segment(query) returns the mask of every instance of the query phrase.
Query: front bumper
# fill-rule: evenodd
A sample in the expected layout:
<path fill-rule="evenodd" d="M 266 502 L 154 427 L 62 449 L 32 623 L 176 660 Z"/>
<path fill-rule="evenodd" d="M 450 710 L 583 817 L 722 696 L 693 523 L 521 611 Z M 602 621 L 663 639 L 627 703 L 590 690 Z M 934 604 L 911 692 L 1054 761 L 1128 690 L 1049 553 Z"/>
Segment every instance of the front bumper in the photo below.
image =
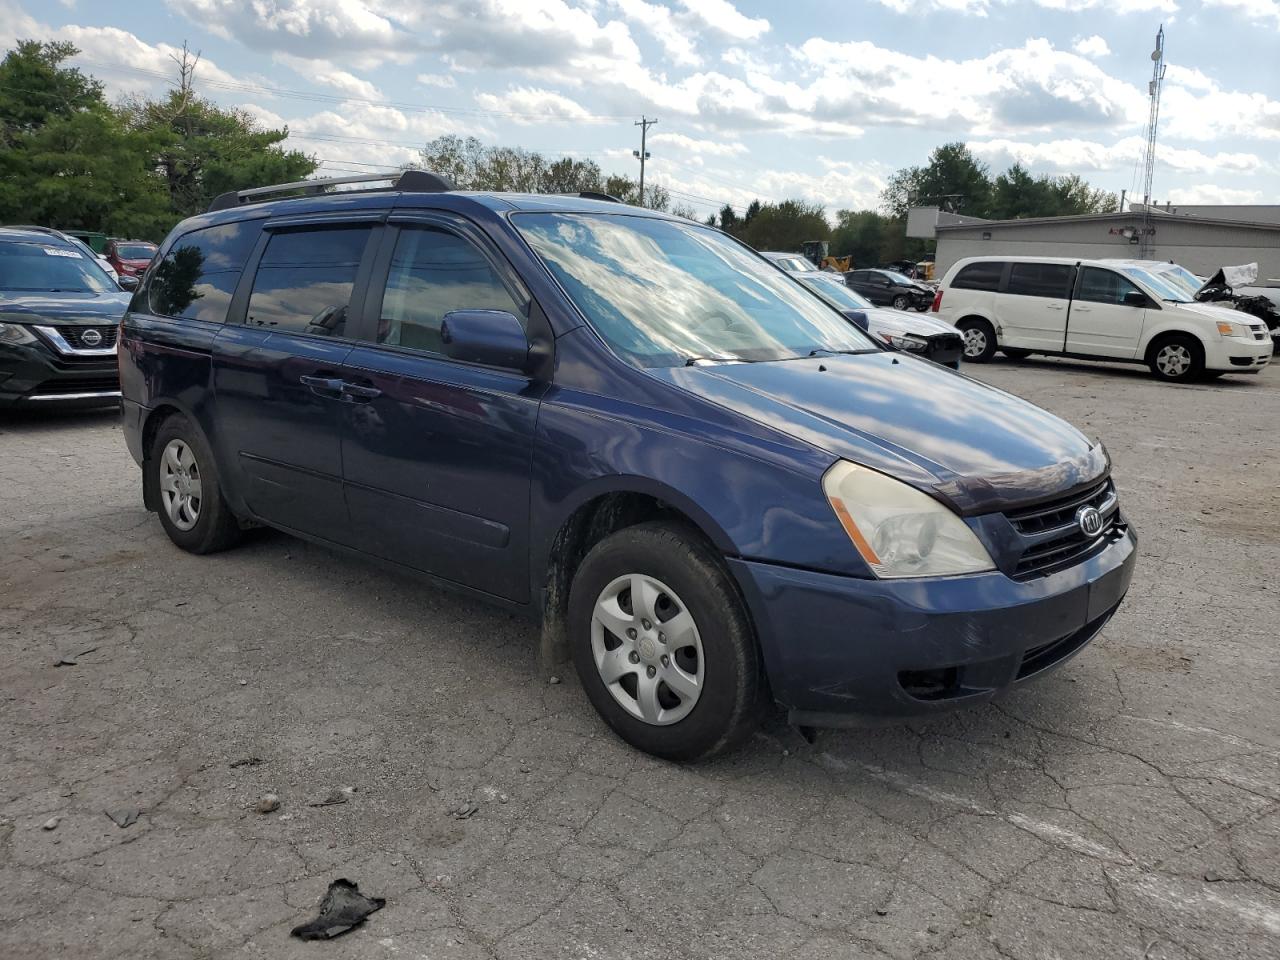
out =
<path fill-rule="evenodd" d="M 94 356 L 61 355 L 53 347 L 41 342 L 16 346 L 0 346 L 0 407 L 70 405 L 99 405 L 116 402 L 120 396 L 118 366 L 114 355 Z"/>
<path fill-rule="evenodd" d="M 1272 359 L 1275 347 L 1273 338 L 1268 333 L 1263 339 L 1230 337 L 1209 345 L 1205 352 L 1205 369 L 1237 373 L 1257 373 L 1266 367 Z"/>
<path fill-rule="evenodd" d="M 1070 568 L 1023 583 L 996 572 L 957 577 L 914 580 L 866 580 L 737 559 L 728 561 L 753 614 L 774 697 L 790 710 L 794 721 L 825 726 L 851 716 L 901 717 L 926 714 L 986 700 L 1061 663 L 1083 648 L 1110 618 L 1127 591 L 1136 561 L 1136 538 L 1131 529 L 1103 551 Z"/>

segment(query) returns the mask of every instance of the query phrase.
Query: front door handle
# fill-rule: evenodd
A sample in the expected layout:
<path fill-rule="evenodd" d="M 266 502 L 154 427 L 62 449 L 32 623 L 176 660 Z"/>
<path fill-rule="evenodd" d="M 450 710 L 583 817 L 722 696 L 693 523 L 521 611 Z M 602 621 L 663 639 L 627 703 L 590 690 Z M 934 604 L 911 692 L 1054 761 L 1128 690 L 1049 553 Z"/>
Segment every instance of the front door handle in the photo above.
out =
<path fill-rule="evenodd" d="M 305 376 L 299 376 L 299 382 L 309 388 L 311 392 L 319 396 L 334 398 L 340 396 L 344 383 L 342 379 L 319 376 Z"/>
<path fill-rule="evenodd" d="M 381 396 L 382 391 L 375 387 L 343 382 L 341 390 L 343 400 L 347 402 L 367 402 Z"/>

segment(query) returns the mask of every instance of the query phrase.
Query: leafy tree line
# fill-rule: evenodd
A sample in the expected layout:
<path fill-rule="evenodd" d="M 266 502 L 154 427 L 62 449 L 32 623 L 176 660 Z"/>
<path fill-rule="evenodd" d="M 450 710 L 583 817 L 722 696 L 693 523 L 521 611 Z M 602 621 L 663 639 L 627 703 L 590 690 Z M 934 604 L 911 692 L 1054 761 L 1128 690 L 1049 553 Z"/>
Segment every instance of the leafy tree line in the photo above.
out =
<path fill-rule="evenodd" d="M 25 223 L 86 230 L 159 241 L 177 221 L 205 210 L 217 193 L 268 183 L 289 182 L 307 177 L 318 165 L 312 157 L 281 147 L 288 130 L 264 130 L 245 111 L 221 108 L 193 94 L 190 80 L 196 62 L 183 55 L 180 86 L 161 99 L 135 99 L 117 104 L 108 104 L 100 82 L 65 63 L 79 52 L 71 43 L 21 41 L 0 60 L 0 223 Z"/>
<path fill-rule="evenodd" d="M 938 206 L 950 212 L 989 219 L 1009 219 L 1107 212 L 1119 209 L 1116 195 L 1093 188 L 1078 175 L 1034 177 L 1018 163 L 993 178 L 989 166 L 976 158 L 963 142 L 936 147 L 925 165 L 905 168 L 893 174 L 881 196 L 882 210 L 838 210 L 834 228 L 828 224 L 823 207 L 797 200 L 765 205 L 755 200 L 740 217 L 729 205 L 709 221 L 760 249 L 797 250 L 805 240 L 828 240 L 832 254 L 851 257 L 856 265 L 868 266 L 903 259 L 919 260 L 931 254 L 933 241 L 905 237 L 906 215 L 911 206 Z"/>
<path fill-rule="evenodd" d="M 592 160 L 563 157 L 555 159 L 522 148 L 486 145 L 477 138 L 446 135 L 432 140 L 422 149 L 416 166 L 447 177 L 463 190 L 536 193 L 566 193 L 595 192 L 608 194 L 630 204 L 640 205 L 638 181 L 628 176 L 604 174 L 599 165 Z M 666 212 L 672 200 L 667 190 L 651 182 L 646 184 L 642 206 Z M 686 217 L 692 212 L 678 205 L 672 212 Z"/>

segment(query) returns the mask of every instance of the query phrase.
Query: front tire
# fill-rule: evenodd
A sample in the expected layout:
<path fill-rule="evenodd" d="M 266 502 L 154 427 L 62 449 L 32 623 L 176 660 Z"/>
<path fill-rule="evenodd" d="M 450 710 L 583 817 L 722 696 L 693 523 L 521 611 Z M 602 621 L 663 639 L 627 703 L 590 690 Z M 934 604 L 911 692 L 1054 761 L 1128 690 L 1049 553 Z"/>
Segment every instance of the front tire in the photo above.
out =
<path fill-rule="evenodd" d="M 239 524 L 222 496 L 214 458 L 201 433 L 183 415 L 174 415 L 165 420 L 155 435 L 148 464 L 157 496 L 161 523 L 170 539 L 180 548 L 196 554 L 206 554 L 226 549 L 238 541 L 241 535 Z"/>
<path fill-rule="evenodd" d="M 994 329 L 986 319 L 970 317 L 960 320 L 956 325 L 961 332 L 963 341 L 964 360 L 977 363 L 988 363 L 995 355 L 999 347 Z"/>
<path fill-rule="evenodd" d="M 1148 354 L 1148 363 L 1154 375 L 1161 380 L 1180 383 L 1193 382 L 1201 378 L 1204 370 L 1204 351 L 1199 341 L 1194 337 L 1183 334 L 1176 334 L 1160 340 L 1153 344 Z"/>
<path fill-rule="evenodd" d="M 910 299 L 904 295 L 896 295 L 892 301 L 892 308 L 901 311 L 906 311 L 910 306 Z"/>
<path fill-rule="evenodd" d="M 650 522 L 620 530 L 595 545 L 580 564 L 569 593 L 569 638 L 574 664 L 586 694 L 603 719 L 625 741 L 640 750 L 672 761 L 703 760 L 735 747 L 756 727 L 763 680 L 754 632 L 734 584 L 716 553 L 691 528 L 662 522 Z"/>

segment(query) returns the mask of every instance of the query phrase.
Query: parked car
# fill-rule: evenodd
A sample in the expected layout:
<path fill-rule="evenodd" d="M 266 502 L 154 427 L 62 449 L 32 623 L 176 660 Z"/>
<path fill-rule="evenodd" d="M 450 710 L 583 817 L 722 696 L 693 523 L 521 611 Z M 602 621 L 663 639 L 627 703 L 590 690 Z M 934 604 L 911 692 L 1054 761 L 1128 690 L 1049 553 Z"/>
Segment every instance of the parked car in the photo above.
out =
<path fill-rule="evenodd" d="M 778 252 L 760 252 L 763 256 L 785 271 L 820 283 L 844 285 L 844 279 L 840 273 L 827 270 L 821 270 L 803 255 Z"/>
<path fill-rule="evenodd" d="M 961 259 L 946 272 L 932 307 L 936 313 L 955 324 L 965 336 L 965 360 L 987 362 L 999 350 L 1016 359 L 1033 353 L 1089 359 L 1144 363 L 1162 380 L 1183 382 L 1230 373 L 1256 373 L 1269 363 L 1273 347 L 1265 324 L 1231 309 L 1196 302 L 1183 285 L 1167 280 L 1143 267 L 1114 261 L 1066 258 L 982 257 Z"/>
<path fill-rule="evenodd" d="M 13 225 L 2 229 L 12 229 L 38 232 L 55 237 L 76 247 L 91 263 L 109 277 L 112 284 L 121 289 L 129 291 L 137 288 L 137 277 L 122 278 L 106 259 L 104 254 L 97 253 L 80 237 L 49 227 L 25 225 Z"/>
<path fill-rule="evenodd" d="M 0 229 L 0 408 L 21 405 L 98 404 L 115 401 L 120 395 L 115 351 L 118 326 L 130 299 L 102 270 L 92 253 L 85 254 L 79 244 L 48 231 L 8 227 Z"/>
<path fill-rule="evenodd" d="M 933 300 L 935 291 L 932 287 L 893 271 L 881 269 L 858 269 L 845 274 L 846 284 L 875 305 L 890 306 L 899 311 L 910 309 L 921 311 L 928 310 Z"/>
<path fill-rule="evenodd" d="M 542 618 L 544 643 L 566 642 L 587 696 L 612 729 L 638 749 L 684 761 L 726 750 L 752 731 L 766 690 L 801 724 L 841 723 L 852 713 L 911 716 L 984 701 L 1065 661 L 1097 635 L 1124 597 L 1135 565 L 1136 536 L 1118 505 L 1106 451 L 1067 423 L 1019 398 L 883 348 L 730 235 L 685 219 L 593 198 L 457 193 L 437 175 L 411 170 L 387 188 L 272 199 L 315 182 L 229 194 L 170 233 L 122 325 L 123 434 L 140 469 L 144 501 L 179 548 L 204 554 L 233 545 L 244 525 L 265 524 Z"/>
<path fill-rule="evenodd" d="M 963 347 L 961 333 L 951 324 L 930 316 L 876 307 L 847 286 L 823 283 L 812 274 L 799 274 L 796 278 L 826 302 L 887 346 L 959 370 Z"/>
<path fill-rule="evenodd" d="M 106 260 L 120 276 L 141 277 L 157 251 L 156 244 L 144 241 L 112 239 L 107 242 L 104 256 Z"/>

